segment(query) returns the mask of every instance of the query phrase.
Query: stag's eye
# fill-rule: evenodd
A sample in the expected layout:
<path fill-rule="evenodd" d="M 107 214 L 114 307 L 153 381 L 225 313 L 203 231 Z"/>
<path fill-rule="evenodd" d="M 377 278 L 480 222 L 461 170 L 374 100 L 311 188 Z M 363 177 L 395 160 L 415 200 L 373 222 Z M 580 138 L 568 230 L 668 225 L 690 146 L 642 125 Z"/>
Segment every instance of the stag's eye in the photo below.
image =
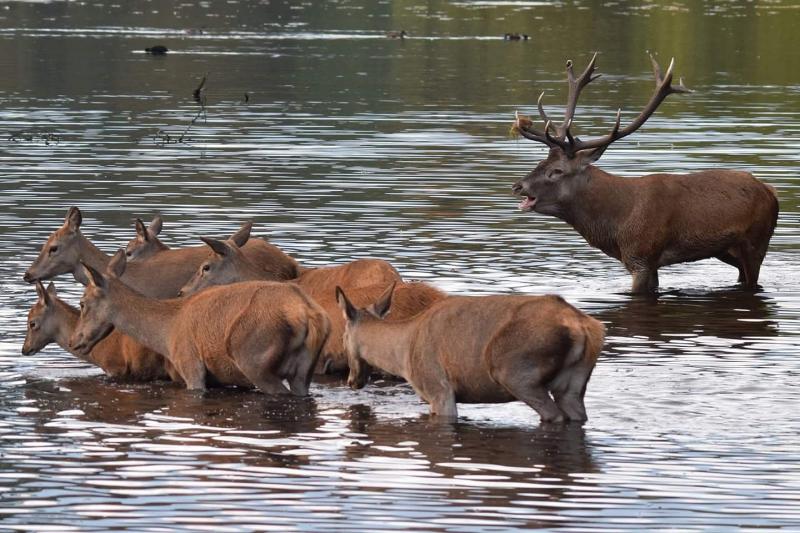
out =
<path fill-rule="evenodd" d="M 36 323 L 35 321 L 30 321 L 29 325 L 31 329 L 35 329 L 37 324 Z"/>
<path fill-rule="evenodd" d="M 555 168 L 551 169 L 548 175 L 548 177 L 552 178 L 556 178 L 561 176 L 565 173 L 562 169 L 558 168 Z"/>
<path fill-rule="evenodd" d="M 204 272 L 208 272 L 210 269 L 210 265 L 206 264 L 204 265 L 203 265 L 202 269 Z"/>
<path fill-rule="evenodd" d="M 48 253 L 50 254 L 54 254 L 57 253 L 58 249 L 58 246 L 51 246 Z"/>

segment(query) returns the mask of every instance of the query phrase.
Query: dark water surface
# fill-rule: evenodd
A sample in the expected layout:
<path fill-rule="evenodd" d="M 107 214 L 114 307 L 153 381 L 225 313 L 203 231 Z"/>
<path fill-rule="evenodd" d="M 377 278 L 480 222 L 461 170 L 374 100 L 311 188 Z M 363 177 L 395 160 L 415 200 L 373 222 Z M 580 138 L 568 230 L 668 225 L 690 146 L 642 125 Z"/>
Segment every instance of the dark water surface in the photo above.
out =
<path fill-rule="evenodd" d="M 672 2 L 339 2 L 10 2 L 0 4 L 0 233 L 0 319 L 0 530 L 329 530 L 496 531 L 540 527 L 566 530 L 800 528 L 800 200 L 797 153 L 800 124 L 800 9 L 789 1 Z M 171 385 L 117 385 L 55 346 L 33 357 L 20 357 L 27 310 L 36 297 L 21 275 L 71 204 L 84 209 L 84 233 L 110 253 L 132 236 L 132 217 L 165 216 L 165 240 L 172 245 L 195 244 L 197 234 L 227 235 L 246 219 L 306 265 L 332 264 L 367 255 L 390 259 L 407 278 L 423 279 L 457 294 L 558 292 L 608 325 L 608 343 L 587 390 L 588 424 L 558 429 L 539 427 L 535 413 L 521 404 L 463 406 L 458 425 L 438 425 L 427 419 L 427 408 L 405 384 L 379 383 L 354 393 L 335 379 L 314 385 L 311 399 L 279 401 L 251 392 L 214 391 L 201 398 Z M 658 301 L 628 296 L 629 278 L 619 264 L 587 246 L 571 228 L 553 219 L 518 213 L 508 187 L 545 154 L 541 147 L 507 138 L 514 109 L 531 112 L 542 89 L 554 113 L 565 100 L 563 61 L 572 57 L 580 67 L 596 49 L 603 78 L 585 90 L 577 126 L 594 135 L 606 132 L 619 105 L 630 120 L 652 91 L 646 49 L 676 56 L 677 71 L 696 92 L 671 97 L 641 131 L 608 150 L 601 167 L 623 175 L 720 167 L 748 169 L 779 190 L 782 212 L 756 295 L 736 290 L 734 269 L 713 260 L 663 269 Z M 199 109 L 190 92 L 208 72 L 206 117 L 184 132 Z M 82 290 L 66 276 L 55 283 L 74 303 Z M 157 43 L 173 49 L 167 57 L 150 57 L 141 51 Z M 529 32 L 529 42 L 502 42 L 504 32 Z M 387 39 L 384 32 L 403 28 L 412 36 L 403 42 Z"/>

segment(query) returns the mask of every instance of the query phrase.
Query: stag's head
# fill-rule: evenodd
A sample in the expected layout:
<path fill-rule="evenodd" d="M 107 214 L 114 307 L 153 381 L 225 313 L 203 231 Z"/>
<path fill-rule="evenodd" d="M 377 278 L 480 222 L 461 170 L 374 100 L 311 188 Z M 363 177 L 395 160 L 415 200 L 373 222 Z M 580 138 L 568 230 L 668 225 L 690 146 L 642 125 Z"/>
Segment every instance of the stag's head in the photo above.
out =
<path fill-rule="evenodd" d="M 141 219 L 137 218 L 135 222 L 136 237 L 128 242 L 126 246 L 126 256 L 129 261 L 145 259 L 154 255 L 160 251 L 167 249 L 167 246 L 162 243 L 158 237 L 162 229 L 163 221 L 161 217 L 156 215 L 148 227 L 145 226 Z"/>
<path fill-rule="evenodd" d="M 41 281 L 36 281 L 36 289 L 39 300 L 29 309 L 26 336 L 21 351 L 23 355 L 33 355 L 55 340 L 59 327 L 55 311 L 56 292 L 54 284 L 51 282 L 46 290 Z"/>
<path fill-rule="evenodd" d="M 105 273 L 101 273 L 88 265 L 83 264 L 88 280 L 84 293 L 80 301 L 80 319 L 70 339 L 70 345 L 72 349 L 81 354 L 87 354 L 93 349 L 95 345 L 109 335 L 113 330 L 111 319 L 113 312 L 110 296 L 113 282 L 118 281 L 125 271 L 126 267 L 126 257 L 124 249 L 120 249 L 113 257 L 108 265 Z"/>
<path fill-rule="evenodd" d="M 560 124 L 554 124 L 545 111 L 542 104 L 544 93 L 539 96 L 538 111 L 544 126 L 542 130 L 538 130 L 530 118 L 517 114 L 511 131 L 528 139 L 545 144 L 550 149 L 547 158 L 543 160 L 527 175 L 512 186 L 513 192 L 523 198 L 518 207 L 525 212 L 533 211 L 554 216 L 562 216 L 576 190 L 588 180 L 587 168 L 599 159 L 610 144 L 632 133 L 644 124 L 666 97 L 673 93 L 689 92 L 680 79 L 677 86 L 672 86 L 674 58 L 670 63 L 666 73 L 662 75 L 661 69 L 651 54 L 651 59 L 655 76 L 656 88 L 650 100 L 641 113 L 626 127 L 620 128 L 621 110 L 617 112 L 615 124 L 609 133 L 599 138 L 585 140 L 575 136 L 571 130 L 580 92 L 587 85 L 599 77 L 595 72 L 596 52 L 581 76 L 575 76 L 572 61 L 567 61 L 566 68 L 569 89 L 564 119 Z"/>
<path fill-rule="evenodd" d="M 76 207 L 71 207 L 68 211 L 63 225 L 51 234 L 42 247 L 38 256 L 25 273 L 23 277 L 24 281 L 31 283 L 36 281 L 49 279 L 62 274 L 72 272 L 79 266 L 80 254 L 80 241 L 82 237 L 80 231 L 82 216 L 80 210 Z"/>
<path fill-rule="evenodd" d="M 348 360 L 349 371 L 348 384 L 352 389 L 360 389 L 365 386 L 372 368 L 363 357 L 363 344 L 364 326 L 371 322 L 383 320 L 389 314 L 392 296 L 396 283 L 392 283 L 383 293 L 376 302 L 364 308 L 356 308 L 347 297 L 341 287 L 336 286 L 336 296 L 337 302 L 343 313 L 346 321 L 343 343 Z"/>

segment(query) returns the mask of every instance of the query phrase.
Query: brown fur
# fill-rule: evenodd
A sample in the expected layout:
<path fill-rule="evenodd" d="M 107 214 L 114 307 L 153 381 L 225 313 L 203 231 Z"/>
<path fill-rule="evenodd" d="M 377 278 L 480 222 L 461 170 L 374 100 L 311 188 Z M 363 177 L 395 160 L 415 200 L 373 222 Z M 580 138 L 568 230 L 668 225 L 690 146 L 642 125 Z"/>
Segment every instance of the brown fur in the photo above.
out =
<path fill-rule="evenodd" d="M 340 317 L 335 298 L 335 288 L 340 285 L 348 290 L 370 287 L 368 294 L 377 296 L 391 283 L 400 280 L 399 274 L 388 262 L 376 259 L 359 259 L 343 265 L 305 269 L 294 282 L 300 287 L 327 312 L 331 323 L 331 332 L 317 367 L 317 373 L 345 371 L 347 367 L 342 345 L 342 336 L 344 332 L 344 322 Z M 233 242 L 208 239 L 203 239 L 214 251 L 215 255 L 202 263 L 193 277 L 181 290 L 181 294 L 192 294 L 208 286 L 264 279 L 264 274 Z M 406 289 L 401 290 L 403 305 L 418 312 L 423 304 L 434 298 L 431 294 L 435 289 L 427 288 L 420 293 L 416 302 L 406 298 Z"/>
<path fill-rule="evenodd" d="M 760 269 L 777 222 L 779 206 L 775 189 L 761 182 L 748 172 L 718 169 L 687 174 L 653 174 L 633 179 L 625 179 L 603 171 L 593 165 L 610 144 L 635 132 L 670 94 L 691 92 L 681 82 L 673 86 L 674 58 L 665 74 L 651 54 L 656 86 L 653 95 L 641 113 L 627 126 L 621 128 L 619 112 L 614 128 L 605 136 L 590 140 L 577 138 L 570 132 L 579 95 L 583 87 L 595 79 L 596 53 L 582 74 L 575 76 L 572 61 L 567 61 L 569 91 L 564 123 L 557 125 L 552 123 L 539 101 L 539 112 L 546 125 L 543 131 L 537 131 L 529 117 L 517 116 L 513 130 L 530 139 L 550 146 L 549 156 L 513 187 L 513 191 L 524 198 L 519 208 L 561 218 L 573 226 L 590 244 L 622 262 L 633 277 L 632 291 L 637 292 L 655 291 L 658 286 L 658 269 L 662 266 L 714 257 L 737 268 L 739 272 L 738 281 L 751 290 L 757 286 Z"/>
<path fill-rule="evenodd" d="M 391 306 L 391 291 L 387 291 L 372 307 L 357 310 L 340 289 L 339 301 L 347 319 L 346 347 L 350 361 L 349 384 L 357 389 L 365 384 L 369 365 L 405 378 L 422 398 L 431 405 L 432 415 L 457 417 L 456 403 L 497 403 L 522 400 L 538 412 L 543 422 L 560 422 L 566 420 L 587 420 L 582 397 L 603 344 L 604 328 L 600 322 L 584 314 L 557 296 L 513 296 L 447 297 L 413 318 L 393 323 L 381 320 Z"/>
<path fill-rule="evenodd" d="M 74 349 L 80 351 L 90 349 L 102 336 L 105 325 L 109 323 L 148 347 L 163 354 L 174 366 L 189 389 L 204 389 L 207 383 L 241 386 L 256 386 L 265 393 L 284 394 L 289 392 L 283 384 L 285 378 L 293 394 L 306 396 L 314 366 L 330 329 L 323 310 L 311 300 L 294 284 L 273 282 L 250 282 L 212 288 L 186 298 L 159 300 L 143 296 L 126 286 L 120 279 L 126 268 L 124 251 L 120 250 L 111 261 L 105 275 L 87 267 L 91 280 L 84 293 L 81 319 L 72 339 Z"/>
<path fill-rule="evenodd" d="M 72 273 L 77 281 L 83 284 L 88 283 L 80 264 L 84 263 L 99 271 L 104 271 L 111 258 L 94 246 L 80 231 L 82 216 L 78 208 L 72 206 L 67 215 L 64 225 L 52 234 L 43 246 L 39 255 L 26 272 L 24 278 L 28 282 L 50 279 L 61 274 Z M 133 262 L 127 269 L 123 281 L 135 290 L 145 295 L 157 298 L 167 298 L 176 296 L 181 288 L 209 255 L 208 247 L 203 246 L 163 251 L 149 258 Z M 297 263 L 275 246 L 261 239 L 245 240 L 244 253 L 265 272 L 265 277 L 272 279 L 293 279 L 298 273 Z M 246 224 L 233 237 L 239 236 L 245 229 L 248 238 L 250 225 Z"/>
<path fill-rule="evenodd" d="M 110 377 L 123 381 L 149 381 L 165 379 L 180 380 L 172 365 L 157 353 L 145 347 L 129 337 L 117 331 L 113 331 L 105 338 L 96 344 L 88 354 L 77 353 L 69 347 L 69 340 L 74 331 L 79 319 L 80 312 L 59 298 L 52 282 L 46 290 L 37 281 L 37 291 L 39 298 L 29 311 L 26 337 L 22 349 L 23 355 L 30 355 L 38 352 L 52 342 L 56 342 L 60 347 L 84 361 L 99 367 Z"/>
<path fill-rule="evenodd" d="M 654 174 L 635 179 L 621 178 L 589 165 L 561 178 L 565 182 L 556 186 L 569 192 L 550 202 L 550 194 L 536 182 L 546 164 L 541 165 L 517 185 L 520 193 L 538 198 L 534 210 L 559 217 L 573 226 L 590 244 L 622 262 L 633 277 L 633 292 L 654 291 L 658 285 L 657 270 L 662 266 L 714 257 L 734 266 L 739 270 L 739 281 L 749 288 L 756 287 L 761 266 L 777 221 L 778 203 L 774 189 L 745 172 L 725 170 L 705 171 L 686 175 L 670 174 Z M 549 159 L 556 161 L 562 156 L 552 153 Z"/>
<path fill-rule="evenodd" d="M 129 261 L 146 259 L 171 248 L 162 242 L 158 237 L 163 225 L 163 221 L 161 217 L 156 215 L 147 228 L 140 219 L 136 219 L 135 223 L 136 237 L 128 242 L 126 246 L 126 255 Z"/>
<path fill-rule="evenodd" d="M 343 341 L 346 322 L 339 308 L 335 294 L 336 285 L 342 286 L 355 306 L 366 307 L 377 300 L 390 283 L 382 282 L 363 287 L 347 288 L 342 284 L 335 284 L 332 291 L 329 285 L 323 284 L 316 290 L 303 287 L 326 311 L 331 321 L 331 334 L 318 364 L 318 373 L 339 373 L 348 371 L 348 360 Z M 390 322 L 406 320 L 422 312 L 438 301 L 446 298 L 447 294 L 427 284 L 418 282 L 404 283 L 395 284 L 392 300 L 391 312 L 385 319 Z"/>

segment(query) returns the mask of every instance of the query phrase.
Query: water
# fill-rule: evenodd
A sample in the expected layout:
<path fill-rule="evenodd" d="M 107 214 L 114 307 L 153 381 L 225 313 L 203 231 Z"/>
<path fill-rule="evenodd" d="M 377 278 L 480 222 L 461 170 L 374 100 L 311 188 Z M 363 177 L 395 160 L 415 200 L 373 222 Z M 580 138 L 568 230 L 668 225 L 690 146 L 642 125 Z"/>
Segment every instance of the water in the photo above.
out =
<path fill-rule="evenodd" d="M 0 3 L 0 157 L 2 172 L 0 336 L 0 530 L 344 530 L 495 531 L 539 527 L 566 530 L 800 528 L 800 292 L 798 288 L 800 219 L 796 141 L 800 128 L 800 57 L 795 53 L 800 12 L 790 1 L 640 4 L 621 2 L 471 2 L 182 3 L 124 2 Z M 545 429 L 525 405 L 463 405 L 458 425 L 437 425 L 407 385 L 382 381 L 356 393 L 334 378 L 315 384 L 310 399 L 277 401 L 252 392 L 212 391 L 202 398 L 167 384 L 118 385 L 54 346 L 33 357 L 20 357 L 26 313 L 36 294 L 20 277 L 71 204 L 83 208 L 85 234 L 110 253 L 133 236 L 132 217 L 165 216 L 164 239 L 173 246 L 195 244 L 197 235 L 228 235 L 245 219 L 306 265 L 332 264 L 367 255 L 390 259 L 407 278 L 423 279 L 457 294 L 558 292 L 608 325 L 608 341 L 586 393 L 590 420 L 583 428 Z M 583 132 L 603 134 L 621 104 L 628 120 L 643 106 L 652 88 L 645 49 L 657 50 L 663 63 L 675 54 L 678 72 L 695 93 L 671 96 L 639 132 L 609 149 L 600 165 L 622 175 L 722 167 L 748 169 L 779 190 L 782 212 L 756 295 L 735 289 L 735 270 L 713 260 L 661 270 L 662 295 L 655 301 L 628 296 L 629 278 L 619 264 L 587 246 L 573 230 L 557 220 L 517 212 L 508 188 L 544 155 L 543 148 L 507 137 L 514 110 L 532 112 L 541 89 L 553 114 L 564 103 L 563 61 L 572 57 L 580 68 L 596 49 L 603 77 L 584 91 L 577 122 Z M 185 131 L 199 110 L 190 93 L 205 72 L 208 76 L 206 115 Z M 56 279 L 60 293 L 75 303 L 81 291 L 70 278 Z M 173 50 L 167 57 L 148 57 L 141 50 L 161 42 Z M 503 32 L 530 32 L 530 42 L 502 42 Z M 385 31 L 403 28 L 412 36 L 403 42 L 384 38 Z M 185 140 L 167 145 L 159 131 Z"/>

